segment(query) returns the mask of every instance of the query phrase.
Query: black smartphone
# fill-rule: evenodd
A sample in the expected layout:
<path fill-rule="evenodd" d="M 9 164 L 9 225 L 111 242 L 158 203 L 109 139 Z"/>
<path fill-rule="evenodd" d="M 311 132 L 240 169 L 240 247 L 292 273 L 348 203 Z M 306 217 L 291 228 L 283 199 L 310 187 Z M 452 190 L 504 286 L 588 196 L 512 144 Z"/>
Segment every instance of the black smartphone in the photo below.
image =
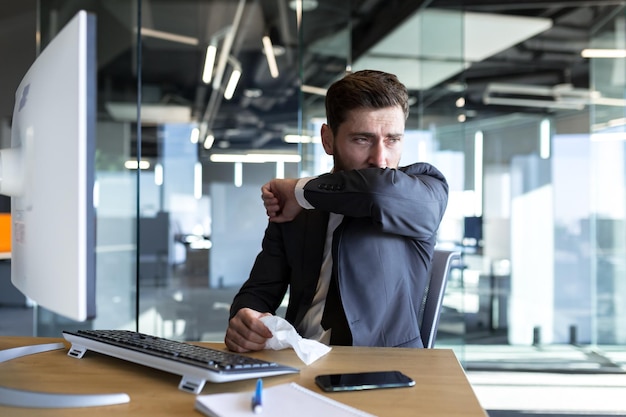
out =
<path fill-rule="evenodd" d="M 319 375 L 315 377 L 316 384 L 323 390 L 327 392 L 346 391 L 364 390 L 386 388 L 409 387 L 415 385 L 415 381 L 406 375 L 399 371 L 378 371 L 376 372 L 348 373 L 338 374 L 329 374 Z"/>

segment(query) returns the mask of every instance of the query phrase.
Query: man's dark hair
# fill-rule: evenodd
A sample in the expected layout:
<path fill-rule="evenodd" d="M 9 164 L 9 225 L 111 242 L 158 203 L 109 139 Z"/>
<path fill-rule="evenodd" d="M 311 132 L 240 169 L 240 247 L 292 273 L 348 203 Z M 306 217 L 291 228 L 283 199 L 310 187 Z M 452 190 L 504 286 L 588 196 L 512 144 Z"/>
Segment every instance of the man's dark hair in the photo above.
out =
<path fill-rule="evenodd" d="M 408 94 L 406 87 L 401 83 L 395 75 L 381 71 L 371 70 L 362 70 L 348 75 L 332 84 L 327 92 L 325 101 L 327 122 L 335 135 L 339 127 L 345 120 L 349 111 L 360 108 L 377 109 L 398 106 L 403 110 L 406 119 L 409 113 Z"/>

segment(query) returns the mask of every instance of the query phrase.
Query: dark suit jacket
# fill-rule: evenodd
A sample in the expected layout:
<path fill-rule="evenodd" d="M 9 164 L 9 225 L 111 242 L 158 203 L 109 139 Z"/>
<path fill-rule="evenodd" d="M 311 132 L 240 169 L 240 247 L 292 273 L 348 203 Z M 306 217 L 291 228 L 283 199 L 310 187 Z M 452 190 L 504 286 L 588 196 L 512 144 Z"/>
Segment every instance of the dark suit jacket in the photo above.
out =
<path fill-rule="evenodd" d="M 419 331 L 418 316 L 427 283 L 438 228 L 447 204 L 448 186 L 444 177 L 437 169 L 427 163 L 419 163 L 397 169 L 374 168 L 325 174 L 308 182 L 304 189 L 304 196 L 316 209 L 302 211 L 293 221 L 286 223 L 269 223 L 265 233 L 261 251 L 257 257 L 249 277 L 233 300 L 231 308 L 231 317 L 241 308 L 248 307 L 258 311 L 275 313 L 288 289 L 289 301 L 285 318 L 297 329 L 312 302 L 320 272 L 329 212 L 344 214 L 344 219 L 334 236 L 340 239 L 333 252 L 333 262 L 337 265 L 340 294 L 355 346 L 380 346 L 423 347 Z"/>

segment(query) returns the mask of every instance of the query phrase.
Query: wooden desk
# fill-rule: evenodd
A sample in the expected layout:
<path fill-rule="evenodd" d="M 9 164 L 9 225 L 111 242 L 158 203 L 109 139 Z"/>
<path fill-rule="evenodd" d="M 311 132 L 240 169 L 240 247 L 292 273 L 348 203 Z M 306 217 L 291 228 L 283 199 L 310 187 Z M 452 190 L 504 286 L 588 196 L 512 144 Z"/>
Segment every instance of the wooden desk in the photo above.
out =
<path fill-rule="evenodd" d="M 408 388 L 324 394 L 337 400 L 381 417 L 409 416 L 448 417 L 486 417 L 453 351 L 446 349 L 424 349 L 335 347 L 327 355 L 307 367 L 300 361 L 293 350 L 256 352 L 253 356 L 286 364 L 301 369 L 299 374 L 270 377 L 264 379 L 265 387 L 293 381 L 316 392 L 322 392 L 314 383 L 314 376 L 324 373 L 398 369 L 415 379 L 416 386 Z M 81 360 L 67 356 L 67 350 L 57 350 L 23 357 L 0 363 L 0 386 L 24 390 L 63 393 L 127 393 L 131 399 L 130 403 L 113 406 L 71 409 L 43 409 L 0 407 L 0 415 L 21 416 L 85 416 L 178 416 L 203 416 L 194 407 L 195 395 L 178 390 L 179 376 L 155 370 L 90 351 Z M 248 380 L 219 384 L 207 383 L 201 394 L 234 391 L 253 391 L 256 380 Z M 22 337 L 0 337 L 0 350 L 20 346 L 65 341 L 62 339 Z M 225 348 L 222 343 L 207 343 L 210 347 Z"/>

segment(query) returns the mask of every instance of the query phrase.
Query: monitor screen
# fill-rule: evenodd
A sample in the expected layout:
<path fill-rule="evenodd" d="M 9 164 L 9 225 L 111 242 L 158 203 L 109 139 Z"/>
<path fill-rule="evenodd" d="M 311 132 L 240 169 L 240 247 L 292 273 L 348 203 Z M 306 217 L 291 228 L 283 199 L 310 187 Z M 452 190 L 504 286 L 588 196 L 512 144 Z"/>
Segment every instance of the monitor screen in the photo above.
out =
<path fill-rule="evenodd" d="M 16 288 L 38 305 L 72 320 L 83 321 L 95 317 L 95 211 L 93 203 L 96 101 L 96 17 L 82 10 L 57 34 L 36 59 L 17 88 L 11 130 L 11 148 L 0 150 L 0 193 L 11 197 L 11 279 Z"/>

